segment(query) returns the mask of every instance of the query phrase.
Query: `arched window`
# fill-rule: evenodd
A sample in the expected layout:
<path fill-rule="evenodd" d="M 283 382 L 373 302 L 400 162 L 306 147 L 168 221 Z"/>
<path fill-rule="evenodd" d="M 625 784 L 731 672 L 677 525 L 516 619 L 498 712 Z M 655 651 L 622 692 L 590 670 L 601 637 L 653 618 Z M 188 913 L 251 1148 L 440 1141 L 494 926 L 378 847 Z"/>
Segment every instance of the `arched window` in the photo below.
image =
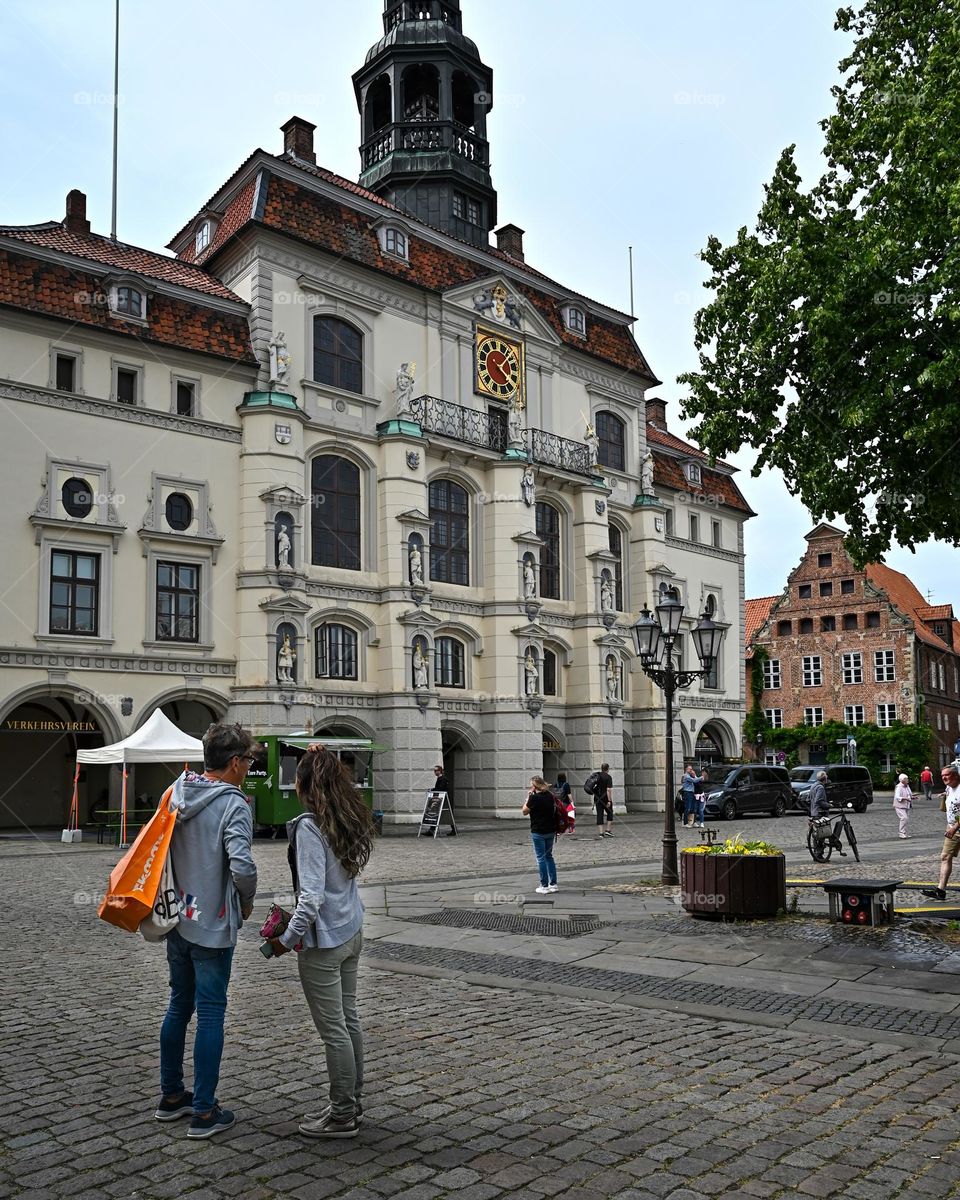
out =
<path fill-rule="evenodd" d="M 608 537 L 609 551 L 615 556 L 616 561 L 613 565 L 614 605 L 615 611 L 624 612 L 622 577 L 622 535 L 620 529 L 611 523 L 608 527 Z"/>
<path fill-rule="evenodd" d="M 440 81 L 438 69 L 431 64 L 415 64 L 407 68 L 403 73 L 402 86 L 403 116 L 406 121 L 435 121 L 439 119 L 439 103 Z"/>
<path fill-rule="evenodd" d="M 379 130 L 392 122 L 392 106 L 391 83 L 388 75 L 384 74 L 376 78 L 368 89 L 365 102 L 365 137 L 370 137 Z"/>
<path fill-rule="evenodd" d="M 476 97 L 482 90 L 473 79 L 463 72 L 455 71 L 452 77 L 453 120 L 459 125 L 467 129 L 472 130 L 475 124 L 475 111 Z"/>
<path fill-rule="evenodd" d="M 360 469 L 347 459 L 333 455 L 320 455 L 313 459 L 311 485 L 311 560 L 314 565 L 353 570 L 361 570 L 360 499 Z"/>
<path fill-rule="evenodd" d="M 454 637 L 437 637 L 435 641 L 435 657 L 434 672 L 435 686 L 440 687 L 465 688 L 465 651 L 464 644 Z"/>
<path fill-rule="evenodd" d="M 314 319 L 314 380 L 323 384 L 357 393 L 362 393 L 362 361 L 363 339 L 362 334 L 352 326 L 337 318 L 318 314 Z"/>
<path fill-rule="evenodd" d="M 342 679 L 358 679 L 357 633 L 353 629 L 340 624 L 331 623 L 319 626 L 315 631 L 315 652 L 316 674 L 317 678 Z"/>
<path fill-rule="evenodd" d="M 135 288 L 125 285 L 117 286 L 115 310 L 118 314 L 128 315 L 139 319 L 143 319 L 143 297 L 141 292 Z"/>
<path fill-rule="evenodd" d="M 557 656 L 555 652 L 545 647 L 543 653 L 542 688 L 543 696 L 557 696 Z"/>
<path fill-rule="evenodd" d="M 598 412 L 596 419 L 596 431 L 599 443 L 598 458 L 600 464 L 615 470 L 625 470 L 625 427 L 623 422 L 613 414 L 608 412 Z"/>
<path fill-rule="evenodd" d="M 445 582 L 465 586 L 469 586 L 469 500 L 467 490 L 450 480 L 437 480 L 429 485 L 429 516 L 432 523 L 430 557 L 430 580 L 438 582 Z"/>
<path fill-rule="evenodd" d="M 536 532 L 544 543 L 540 555 L 540 597 L 559 599 L 561 595 L 560 582 L 560 514 L 553 506 L 545 502 L 536 502 Z"/>

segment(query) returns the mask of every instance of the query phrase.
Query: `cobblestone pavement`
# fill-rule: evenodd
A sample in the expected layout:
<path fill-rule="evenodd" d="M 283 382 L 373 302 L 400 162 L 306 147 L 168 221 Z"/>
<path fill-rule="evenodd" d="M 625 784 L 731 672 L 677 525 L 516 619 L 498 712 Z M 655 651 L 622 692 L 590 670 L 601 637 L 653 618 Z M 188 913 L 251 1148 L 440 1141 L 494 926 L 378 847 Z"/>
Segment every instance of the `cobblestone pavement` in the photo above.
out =
<path fill-rule="evenodd" d="M 330 1145 L 302 1140 L 295 1122 L 317 1104 L 326 1076 L 292 962 L 264 962 L 252 927 L 242 933 L 231 989 L 221 1099 L 238 1112 L 237 1129 L 209 1142 L 187 1142 L 185 1122 L 162 1126 L 151 1119 L 156 1100 L 157 1036 L 167 996 L 163 951 L 96 921 L 94 903 L 117 853 L 15 843 L 0 850 L 0 894 L 4 908 L 4 1019 L 0 1033 L 5 1082 L 0 1105 L 0 1198 L 111 1197 L 268 1200 L 272 1197 L 509 1200 L 561 1195 L 569 1200 L 810 1196 L 874 1200 L 960 1196 L 960 1082 L 947 1013 L 957 992 L 923 1003 L 910 991 L 882 988 L 884 1001 L 848 999 L 866 1018 L 852 1031 L 838 1006 L 809 1032 L 786 1026 L 790 1011 L 803 1011 L 805 998 L 787 989 L 773 999 L 750 978 L 738 981 L 741 1003 L 774 1004 L 750 1023 L 710 1015 L 711 998 L 731 1000 L 739 934 L 709 925 L 684 938 L 705 992 L 697 1015 L 681 1011 L 676 978 L 648 978 L 642 961 L 630 970 L 592 969 L 562 959 L 611 931 L 524 943 L 523 925 L 498 933 L 392 919 L 386 899 L 370 903 L 370 939 L 360 981 L 369 1073 L 361 1137 Z M 368 888 L 399 877 L 423 881 L 379 891 L 421 913 L 465 905 L 461 893 L 444 894 L 437 881 L 450 878 L 490 894 L 511 872 L 528 876 L 533 856 L 520 828 L 428 843 L 384 838 L 364 882 Z M 595 914 L 598 924 L 621 919 L 620 937 L 633 937 L 642 956 L 663 927 L 694 924 L 666 917 L 667 900 L 644 928 L 641 900 L 587 891 L 556 915 Z M 637 825 L 633 862 L 623 853 L 623 877 L 659 855 L 659 829 L 653 820 Z M 287 886 L 280 845 L 257 843 L 264 878 L 261 894 Z M 938 1040 L 899 1046 L 895 1030 L 918 1001 L 920 1021 Z M 588 889 L 613 845 L 585 847 L 576 865 Z M 877 838 L 874 851 L 895 866 L 904 846 Z M 564 846 L 562 862 L 573 875 L 578 845 Z M 701 963 L 732 965 L 704 983 Z M 793 830 L 799 846 L 802 821 L 757 822 Z M 813 949 L 788 942 L 780 942 L 785 958 Z M 865 1030 L 879 1011 L 888 1027 Z M 927 835 L 932 853 L 940 814 Z M 502 939 L 481 953 L 481 937 Z M 456 869 L 468 852 L 471 872 Z"/>

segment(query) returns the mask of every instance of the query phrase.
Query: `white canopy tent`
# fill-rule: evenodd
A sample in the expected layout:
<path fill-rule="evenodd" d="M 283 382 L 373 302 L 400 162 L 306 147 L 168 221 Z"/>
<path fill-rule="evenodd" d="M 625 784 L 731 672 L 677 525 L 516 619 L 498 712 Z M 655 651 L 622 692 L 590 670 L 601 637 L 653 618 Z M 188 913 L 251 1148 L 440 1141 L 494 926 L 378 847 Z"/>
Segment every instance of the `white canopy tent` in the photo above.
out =
<path fill-rule="evenodd" d="M 203 745 L 201 740 L 185 733 L 178 728 L 157 708 L 146 722 L 126 739 L 103 747 L 78 751 L 73 800 L 68 830 L 64 831 L 64 840 L 79 840 L 78 825 L 77 784 L 80 764 L 123 764 L 120 845 L 126 845 L 127 779 L 126 765 L 130 763 L 161 762 L 189 763 L 203 760 Z"/>

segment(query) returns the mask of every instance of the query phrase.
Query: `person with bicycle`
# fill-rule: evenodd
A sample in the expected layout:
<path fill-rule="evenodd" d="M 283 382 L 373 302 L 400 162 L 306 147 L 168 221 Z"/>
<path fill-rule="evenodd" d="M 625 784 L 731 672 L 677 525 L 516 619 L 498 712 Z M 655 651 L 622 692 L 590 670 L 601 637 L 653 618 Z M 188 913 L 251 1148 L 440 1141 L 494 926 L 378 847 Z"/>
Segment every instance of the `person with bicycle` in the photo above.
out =
<path fill-rule="evenodd" d="M 811 787 L 808 795 L 810 807 L 810 820 L 813 821 L 829 815 L 830 807 L 825 787 L 828 777 L 826 771 L 818 771 L 815 781 Z"/>
<path fill-rule="evenodd" d="M 941 901 L 946 900 L 947 896 L 946 887 L 951 876 L 954 862 L 960 850 L 960 772 L 954 764 L 942 767 L 941 776 L 944 787 L 943 797 L 948 824 L 945 830 L 940 860 L 939 886 L 921 889 L 924 896 Z"/>
<path fill-rule="evenodd" d="M 815 859 L 823 862 L 829 857 L 830 847 L 835 848 L 841 856 L 846 856 L 839 837 L 841 826 L 846 827 L 843 814 L 832 831 L 829 824 L 830 805 L 826 790 L 828 775 L 823 769 L 817 773 L 815 781 L 809 792 L 810 815 L 808 824 L 815 841 L 808 844 Z M 818 845 L 821 851 L 814 852 Z"/>

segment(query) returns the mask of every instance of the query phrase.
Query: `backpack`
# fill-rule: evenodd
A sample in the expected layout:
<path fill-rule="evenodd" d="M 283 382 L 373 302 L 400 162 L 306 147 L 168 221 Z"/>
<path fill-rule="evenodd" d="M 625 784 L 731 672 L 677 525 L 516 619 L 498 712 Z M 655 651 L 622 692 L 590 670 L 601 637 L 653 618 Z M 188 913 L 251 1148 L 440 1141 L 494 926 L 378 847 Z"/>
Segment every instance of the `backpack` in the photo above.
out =
<path fill-rule="evenodd" d="M 600 779 L 601 772 L 597 771 L 593 771 L 586 779 L 583 786 L 586 793 L 592 795 L 596 792 Z"/>
<path fill-rule="evenodd" d="M 563 799 L 558 795 L 554 794 L 553 798 L 554 802 L 554 821 L 555 833 L 560 834 L 564 833 L 571 827 L 571 822 L 566 810 L 566 805 Z"/>

